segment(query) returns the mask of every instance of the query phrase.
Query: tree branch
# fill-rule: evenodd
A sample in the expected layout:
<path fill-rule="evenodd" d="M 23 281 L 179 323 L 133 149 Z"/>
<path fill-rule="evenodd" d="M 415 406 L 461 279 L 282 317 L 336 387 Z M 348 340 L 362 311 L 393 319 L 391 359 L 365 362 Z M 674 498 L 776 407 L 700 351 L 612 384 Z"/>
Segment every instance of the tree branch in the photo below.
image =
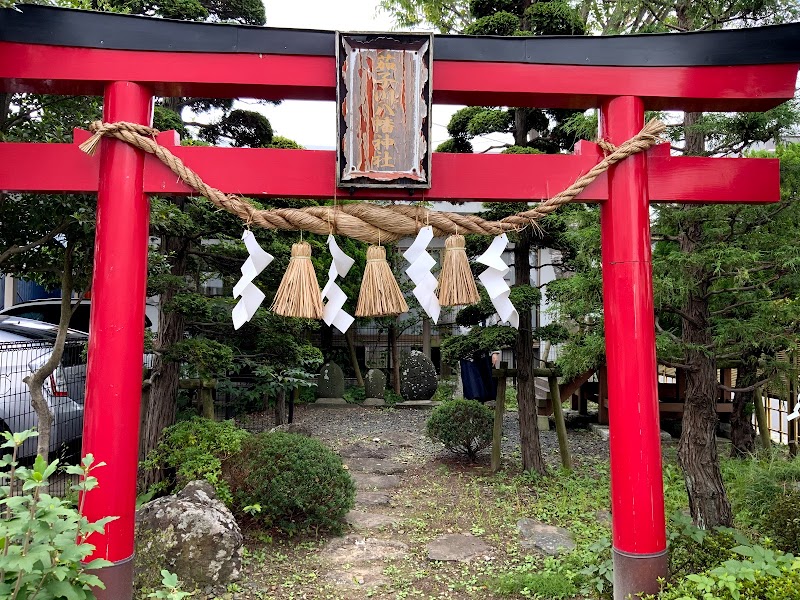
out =
<path fill-rule="evenodd" d="M 73 220 L 68 218 L 55 228 L 37 240 L 23 246 L 13 245 L 5 250 L 0 256 L 0 264 L 12 256 L 18 254 L 26 252 L 44 244 L 63 232 L 72 224 Z"/>

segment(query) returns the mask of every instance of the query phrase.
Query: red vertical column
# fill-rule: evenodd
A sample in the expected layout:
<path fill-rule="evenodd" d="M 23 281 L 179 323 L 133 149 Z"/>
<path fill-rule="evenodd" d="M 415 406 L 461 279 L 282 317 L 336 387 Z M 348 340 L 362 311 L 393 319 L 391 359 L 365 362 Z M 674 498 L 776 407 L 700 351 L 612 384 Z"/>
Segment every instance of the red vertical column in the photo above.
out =
<path fill-rule="evenodd" d="M 123 142 L 106 138 L 102 140 L 92 287 L 92 298 L 83 437 L 83 453 L 93 455 L 96 462 L 108 463 L 94 472 L 100 485 L 85 496 L 85 514 L 92 521 L 108 516 L 119 517 L 106 526 L 104 535 L 92 535 L 89 541 L 97 547 L 91 558 L 103 558 L 113 562 L 113 566 L 98 572 L 108 589 L 96 591 L 98 599 L 129 600 L 132 596 L 135 509 L 143 351 L 149 222 L 149 201 L 143 191 L 144 154 Z M 104 122 L 126 121 L 150 125 L 152 118 L 152 94 L 147 88 L 131 82 L 113 82 L 106 86 L 104 97 Z"/>
<path fill-rule="evenodd" d="M 610 438 L 614 573 L 614 598 L 620 600 L 641 592 L 658 592 L 657 578 L 667 576 L 666 543 L 655 344 L 649 206 L 647 182 L 646 155 L 639 153 L 625 159 L 609 170 L 609 199 L 601 208 L 601 233 Z M 601 125 L 604 138 L 616 145 L 630 138 L 640 131 L 644 123 L 644 107 L 641 98 L 619 97 L 608 101 L 601 107 Z"/>

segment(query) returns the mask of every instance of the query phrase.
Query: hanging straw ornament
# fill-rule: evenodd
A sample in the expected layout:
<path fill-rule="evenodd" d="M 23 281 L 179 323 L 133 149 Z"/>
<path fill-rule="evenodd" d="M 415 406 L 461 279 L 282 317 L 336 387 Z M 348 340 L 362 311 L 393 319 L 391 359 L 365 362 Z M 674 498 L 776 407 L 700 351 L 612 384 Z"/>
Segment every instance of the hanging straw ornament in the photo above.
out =
<path fill-rule="evenodd" d="M 397 315 L 408 311 L 408 306 L 386 259 L 386 252 L 384 246 L 368 246 L 366 266 L 362 282 L 355 315 L 359 317 L 375 317 Z"/>
<path fill-rule="evenodd" d="M 277 314 L 284 316 L 317 319 L 321 319 L 323 315 L 322 295 L 311 258 L 311 246 L 306 242 L 301 242 L 292 245 L 291 258 L 286 272 L 283 277 L 272 304 L 272 310 Z"/>
<path fill-rule="evenodd" d="M 476 284 L 471 271 L 465 249 L 465 237 L 459 234 L 448 236 L 445 242 L 445 251 L 439 281 L 439 301 L 442 306 L 455 306 L 475 304 L 479 301 L 479 295 Z"/>

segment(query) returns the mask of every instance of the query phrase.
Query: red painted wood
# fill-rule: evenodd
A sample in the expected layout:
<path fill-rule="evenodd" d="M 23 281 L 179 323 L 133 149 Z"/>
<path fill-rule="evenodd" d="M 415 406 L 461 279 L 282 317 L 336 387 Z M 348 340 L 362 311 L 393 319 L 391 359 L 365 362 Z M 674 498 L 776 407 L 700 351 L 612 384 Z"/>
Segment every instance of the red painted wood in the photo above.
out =
<path fill-rule="evenodd" d="M 630 556 L 652 555 L 666 551 L 666 542 L 657 386 L 647 165 L 646 155 L 637 154 L 614 166 L 609 173 L 609 200 L 601 206 L 601 235 L 606 348 L 611 467 L 611 488 L 614 549 Z M 601 109 L 601 123 L 605 137 L 618 145 L 643 127 L 644 107 L 641 98 L 621 97 L 605 103 Z"/>
<path fill-rule="evenodd" d="M 601 159 L 595 145 L 583 142 L 580 155 L 494 155 L 433 153 L 433 187 L 424 194 L 426 200 L 520 201 L 549 197 L 566 188 Z M 254 196 L 332 199 L 335 189 L 335 154 L 331 151 L 314 151 L 196 147 L 173 147 L 173 151 L 210 184 L 227 192 Z M 779 162 L 774 159 L 730 159 L 663 156 L 663 150 L 650 150 L 661 155 L 647 161 L 651 200 L 666 202 L 775 202 L 779 200 Z M 0 143 L 0 188 L 9 191 L 56 192 L 93 192 L 97 190 L 99 159 L 88 157 L 73 144 L 28 144 Z M 147 156 L 145 172 L 145 192 L 150 193 L 186 194 L 190 191 L 156 158 Z M 607 178 L 603 175 L 580 195 L 581 201 L 602 201 L 608 197 Z M 360 190 L 353 195 L 357 198 L 410 199 L 405 191 Z"/>
<path fill-rule="evenodd" d="M 102 558 L 115 562 L 128 560 L 134 553 L 134 531 L 143 351 L 149 222 L 149 201 L 143 190 L 144 172 L 144 154 L 121 141 L 102 140 L 95 246 L 83 437 L 83 454 L 93 454 L 96 462 L 104 461 L 108 464 L 94 472 L 100 485 L 85 496 L 84 514 L 92 521 L 111 515 L 119 517 L 107 525 L 103 535 L 93 534 L 88 540 L 97 547 L 90 558 Z M 107 86 L 104 107 L 104 120 L 150 124 L 152 117 L 152 94 L 144 87 L 130 82 L 114 82 Z M 51 162 L 40 162 L 43 172 L 64 166 Z"/>
<path fill-rule="evenodd" d="M 701 110 L 765 110 L 793 97 L 798 65 L 757 65 L 726 67 L 612 67 L 444 61 L 435 61 L 433 71 L 433 96 L 436 103 L 582 108 L 597 107 L 605 99 L 623 94 L 643 97 L 647 109 Z M 105 82 L 115 80 L 136 81 L 147 85 L 159 96 L 230 97 L 252 97 L 272 99 L 334 99 L 335 70 L 333 57 L 277 55 L 150 52 L 60 47 L 0 42 L 0 91 L 101 95 Z"/>

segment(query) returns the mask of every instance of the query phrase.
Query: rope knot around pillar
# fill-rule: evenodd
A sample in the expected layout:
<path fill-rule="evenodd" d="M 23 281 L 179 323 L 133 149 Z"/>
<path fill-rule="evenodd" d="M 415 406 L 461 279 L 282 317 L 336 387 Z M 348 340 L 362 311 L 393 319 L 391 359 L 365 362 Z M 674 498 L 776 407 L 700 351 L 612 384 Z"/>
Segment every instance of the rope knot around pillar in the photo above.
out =
<path fill-rule="evenodd" d="M 606 140 L 601 138 L 596 141 L 596 143 L 603 151 L 605 155 L 611 154 L 617 150 L 617 146 L 610 142 Z"/>
<path fill-rule="evenodd" d="M 574 200 L 584 189 L 611 166 L 633 154 L 645 151 L 661 141 L 660 135 L 666 130 L 665 124 L 653 118 L 637 135 L 617 146 L 603 139 L 597 142 L 607 155 L 565 190 L 527 210 L 498 221 L 487 221 L 475 215 L 432 211 L 415 206 L 396 204 L 387 206 L 359 203 L 263 210 L 257 208 L 245 198 L 227 194 L 207 184 L 166 147 L 158 144 L 155 137 L 160 131 L 143 125 L 122 121 L 113 123 L 93 122 L 89 128 L 94 135 L 80 146 L 81 150 L 93 156 L 101 137 L 113 137 L 157 157 L 190 188 L 209 199 L 214 205 L 237 216 L 249 226 L 256 225 L 266 229 L 305 231 L 322 235 L 330 234 L 333 222 L 337 233 L 368 243 L 388 243 L 417 234 L 423 223 L 430 224 L 436 236 L 456 234 L 498 235 L 505 232 L 519 231 L 528 227 L 539 228 L 537 221 L 550 214 L 559 207 Z"/>

